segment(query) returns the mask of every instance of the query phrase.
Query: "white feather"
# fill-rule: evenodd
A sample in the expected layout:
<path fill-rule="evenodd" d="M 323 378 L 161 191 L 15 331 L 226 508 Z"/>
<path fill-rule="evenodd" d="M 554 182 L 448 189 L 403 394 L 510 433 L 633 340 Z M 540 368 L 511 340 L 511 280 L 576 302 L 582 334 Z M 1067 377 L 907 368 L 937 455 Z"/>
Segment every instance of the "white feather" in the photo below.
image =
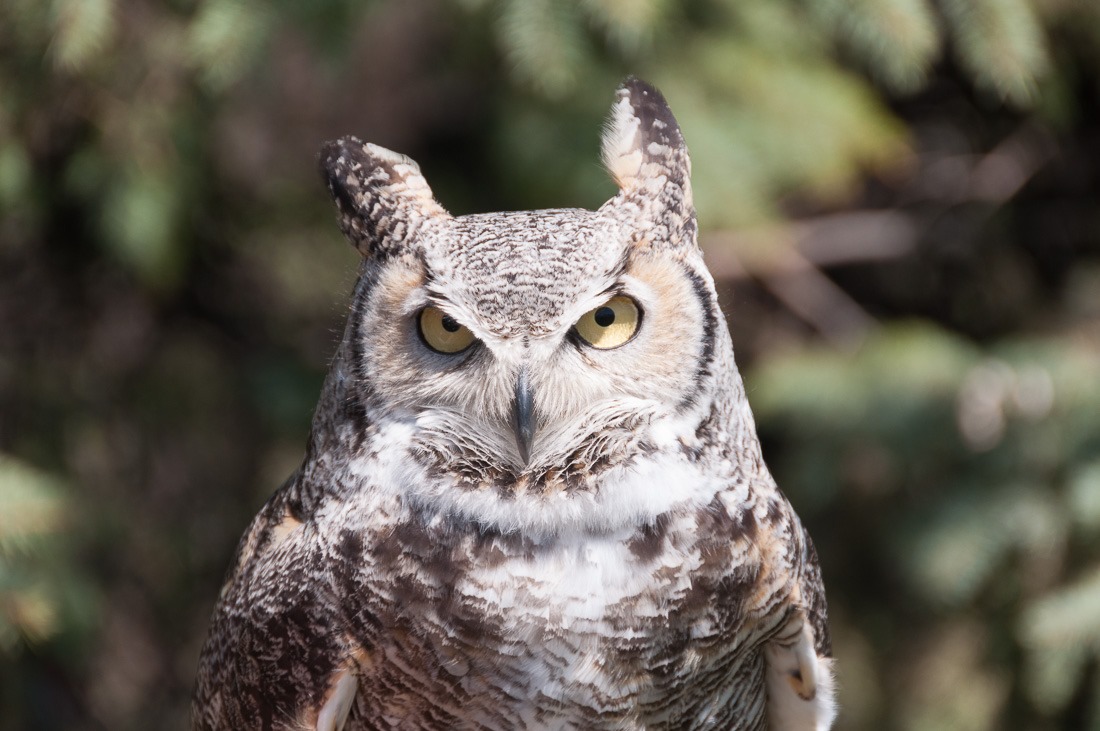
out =
<path fill-rule="evenodd" d="M 631 105 L 628 95 L 622 92 L 611 110 L 611 115 L 602 136 L 601 155 L 604 166 L 620 188 L 625 189 L 631 187 L 641 168 L 643 161 L 643 155 L 639 145 L 639 134 L 640 122 Z"/>
<path fill-rule="evenodd" d="M 836 691 L 831 659 L 819 657 L 814 650 L 812 632 L 809 625 L 804 623 L 797 639 L 791 646 L 772 641 L 766 648 L 766 680 L 768 696 L 768 715 L 771 731 L 829 731 L 837 715 Z"/>

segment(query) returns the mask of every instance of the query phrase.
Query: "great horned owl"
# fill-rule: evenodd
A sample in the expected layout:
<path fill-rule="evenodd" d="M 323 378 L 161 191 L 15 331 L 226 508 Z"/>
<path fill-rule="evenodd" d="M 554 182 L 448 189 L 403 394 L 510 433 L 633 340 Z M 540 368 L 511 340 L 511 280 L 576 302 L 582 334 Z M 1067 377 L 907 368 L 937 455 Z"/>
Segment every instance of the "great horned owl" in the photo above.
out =
<path fill-rule="evenodd" d="M 713 284 L 697 244 L 688 155 L 679 127 L 659 92 L 634 78 L 620 88 L 603 141 L 603 159 L 620 192 L 598 210 L 547 210 L 452 217 L 436 202 L 413 160 L 351 137 L 325 145 L 320 165 L 339 210 L 342 230 L 363 255 L 346 330 L 320 398 L 304 463 L 256 517 L 242 542 L 215 611 L 194 695 L 193 728 L 208 731 L 259 729 L 828 729 L 835 715 L 825 598 L 812 541 L 766 469 Z"/>

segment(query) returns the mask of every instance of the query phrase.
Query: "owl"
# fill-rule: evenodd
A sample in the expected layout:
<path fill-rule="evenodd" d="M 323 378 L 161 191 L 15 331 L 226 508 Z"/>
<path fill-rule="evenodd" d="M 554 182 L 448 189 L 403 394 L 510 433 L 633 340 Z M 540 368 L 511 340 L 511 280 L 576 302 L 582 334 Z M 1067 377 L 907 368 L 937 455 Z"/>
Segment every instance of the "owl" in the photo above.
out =
<path fill-rule="evenodd" d="M 243 538 L 216 606 L 192 701 L 195 731 L 425 729 L 828 729 L 836 708 L 822 578 L 812 542 L 766 468 L 714 285 L 698 246 L 688 154 L 680 128 L 661 94 L 641 80 L 629 79 L 618 90 L 602 143 L 602 158 L 619 192 L 597 211 L 564 209 L 453 216 L 436 202 L 415 161 L 351 136 L 325 145 L 319 161 L 346 236 L 363 256 L 345 330 L 320 397 L 303 464 L 262 509 Z"/>

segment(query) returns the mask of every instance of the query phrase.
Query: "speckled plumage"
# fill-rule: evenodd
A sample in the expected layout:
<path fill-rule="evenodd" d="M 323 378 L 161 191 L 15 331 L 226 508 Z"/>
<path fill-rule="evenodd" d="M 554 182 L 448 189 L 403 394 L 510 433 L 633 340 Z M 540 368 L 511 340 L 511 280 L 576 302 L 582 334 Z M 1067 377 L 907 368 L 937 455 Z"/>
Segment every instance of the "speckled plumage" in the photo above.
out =
<path fill-rule="evenodd" d="M 657 91 L 633 78 L 621 87 L 604 140 L 604 161 L 621 192 L 597 211 L 553 210 L 451 217 L 435 201 L 415 162 L 350 137 L 327 145 L 320 161 L 346 234 L 364 257 L 345 334 L 323 390 L 303 466 L 264 507 L 246 534 L 218 601 L 193 700 L 195 731 L 259 729 L 827 729 L 835 716 L 824 593 L 812 543 L 766 469 L 713 285 L 698 248 L 687 151 L 675 120 Z M 581 342 L 573 323 L 617 294 L 632 299 L 642 314 L 633 340 L 602 351 Z M 427 306 L 438 307 L 475 335 L 475 346 L 453 356 L 432 351 L 417 332 L 416 317 Z M 517 377 L 528 378 L 537 427 L 527 453 L 516 442 Z"/>

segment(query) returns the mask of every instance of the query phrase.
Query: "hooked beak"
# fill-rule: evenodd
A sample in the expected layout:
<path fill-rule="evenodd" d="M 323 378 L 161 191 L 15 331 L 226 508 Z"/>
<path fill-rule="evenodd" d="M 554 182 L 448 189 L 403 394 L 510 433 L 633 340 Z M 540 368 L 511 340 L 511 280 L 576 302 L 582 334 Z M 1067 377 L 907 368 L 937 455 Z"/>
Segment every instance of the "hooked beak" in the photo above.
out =
<path fill-rule="evenodd" d="M 533 393 L 530 383 L 527 369 L 525 365 L 520 371 L 516 382 L 513 406 L 513 424 L 516 441 L 520 455 L 525 466 L 528 462 L 536 426 L 533 402 Z"/>

